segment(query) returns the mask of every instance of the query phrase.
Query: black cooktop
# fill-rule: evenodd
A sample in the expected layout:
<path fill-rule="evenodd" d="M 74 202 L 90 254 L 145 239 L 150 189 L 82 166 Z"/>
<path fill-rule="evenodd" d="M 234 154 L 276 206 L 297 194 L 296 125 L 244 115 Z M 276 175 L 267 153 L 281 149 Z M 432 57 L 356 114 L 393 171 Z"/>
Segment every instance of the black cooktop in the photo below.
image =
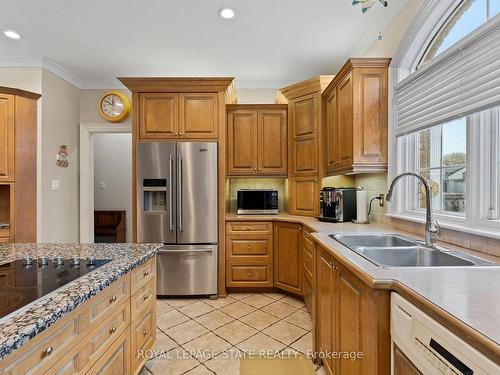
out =
<path fill-rule="evenodd" d="M 111 261 L 91 258 L 83 259 L 77 258 L 65 259 L 61 257 L 57 257 L 52 259 L 43 257 L 34 259 L 27 257 L 23 259 L 0 265 L 0 318 L 1 318 L 70 282 L 88 273 Z"/>

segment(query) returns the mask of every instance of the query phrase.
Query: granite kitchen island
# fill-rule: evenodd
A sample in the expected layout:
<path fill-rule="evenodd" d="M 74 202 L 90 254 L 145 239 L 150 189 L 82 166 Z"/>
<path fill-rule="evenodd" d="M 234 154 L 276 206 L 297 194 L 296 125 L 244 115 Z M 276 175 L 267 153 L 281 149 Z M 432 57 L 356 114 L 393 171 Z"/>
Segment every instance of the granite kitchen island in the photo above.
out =
<path fill-rule="evenodd" d="M 8 306 L 22 298 L 22 291 L 25 286 L 12 275 L 20 272 L 19 268 L 33 267 L 34 279 L 42 284 L 42 262 L 48 259 L 50 263 L 44 267 L 56 267 L 57 262 L 70 263 L 77 267 L 79 258 L 83 267 L 89 262 L 109 260 L 97 268 L 4 316 L 0 320 L 0 372 L 9 374 L 32 373 L 90 373 L 138 373 L 146 359 L 137 353 L 151 348 L 155 342 L 156 276 L 155 256 L 162 244 L 7 244 L 0 246 L 0 274 L 3 283 L 0 292 L 2 308 L 8 311 Z M 68 274 L 70 265 L 63 271 L 62 264 L 56 281 Z"/>

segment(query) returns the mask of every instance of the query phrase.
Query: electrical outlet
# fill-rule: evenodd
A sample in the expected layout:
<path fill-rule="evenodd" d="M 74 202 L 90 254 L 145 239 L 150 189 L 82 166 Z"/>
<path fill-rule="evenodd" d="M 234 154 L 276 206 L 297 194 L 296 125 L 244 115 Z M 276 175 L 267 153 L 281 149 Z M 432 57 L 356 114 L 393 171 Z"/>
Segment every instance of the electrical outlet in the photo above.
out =
<path fill-rule="evenodd" d="M 380 200 L 379 198 L 379 206 L 382 207 L 384 206 L 385 200 L 384 202 L 385 195 L 382 193 L 380 193 L 379 196 Z"/>
<path fill-rule="evenodd" d="M 53 191 L 57 191 L 60 190 L 60 181 L 58 180 L 52 180 L 51 183 L 51 188 Z"/>

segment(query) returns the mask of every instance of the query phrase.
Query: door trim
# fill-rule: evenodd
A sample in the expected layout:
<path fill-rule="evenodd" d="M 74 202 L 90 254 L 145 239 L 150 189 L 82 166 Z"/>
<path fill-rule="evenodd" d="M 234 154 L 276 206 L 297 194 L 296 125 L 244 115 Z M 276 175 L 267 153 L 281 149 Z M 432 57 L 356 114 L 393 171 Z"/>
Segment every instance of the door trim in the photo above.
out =
<path fill-rule="evenodd" d="M 101 133 L 132 133 L 132 125 L 128 123 L 121 124 L 99 123 L 80 123 L 80 158 L 79 162 L 80 166 L 80 213 L 79 211 L 80 224 L 79 243 L 94 243 L 94 138 L 94 134 Z"/>

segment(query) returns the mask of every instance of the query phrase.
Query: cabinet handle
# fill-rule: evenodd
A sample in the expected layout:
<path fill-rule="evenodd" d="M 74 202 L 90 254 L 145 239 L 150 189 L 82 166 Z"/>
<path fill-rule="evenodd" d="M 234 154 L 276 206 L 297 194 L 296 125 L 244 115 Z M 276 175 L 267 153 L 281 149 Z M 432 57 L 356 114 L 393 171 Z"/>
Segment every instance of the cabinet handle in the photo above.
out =
<path fill-rule="evenodd" d="M 147 271 L 144 271 L 143 276 L 146 277 L 149 275 L 149 271 L 145 270 Z"/>
<path fill-rule="evenodd" d="M 44 349 L 42 353 L 44 357 L 47 356 L 48 356 L 53 353 L 53 349 L 54 350 L 52 346 L 49 347 L 45 349 Z"/>
<path fill-rule="evenodd" d="M 113 303 L 118 299 L 116 298 L 118 297 L 114 296 L 112 297 L 111 297 L 109 301 L 111 305 Z"/>
<path fill-rule="evenodd" d="M 116 332 L 116 327 L 114 326 L 109 330 L 109 334 L 112 334 Z"/>
<path fill-rule="evenodd" d="M 150 295 L 144 295 L 143 299 L 145 302 L 148 298 L 149 300 Z"/>

